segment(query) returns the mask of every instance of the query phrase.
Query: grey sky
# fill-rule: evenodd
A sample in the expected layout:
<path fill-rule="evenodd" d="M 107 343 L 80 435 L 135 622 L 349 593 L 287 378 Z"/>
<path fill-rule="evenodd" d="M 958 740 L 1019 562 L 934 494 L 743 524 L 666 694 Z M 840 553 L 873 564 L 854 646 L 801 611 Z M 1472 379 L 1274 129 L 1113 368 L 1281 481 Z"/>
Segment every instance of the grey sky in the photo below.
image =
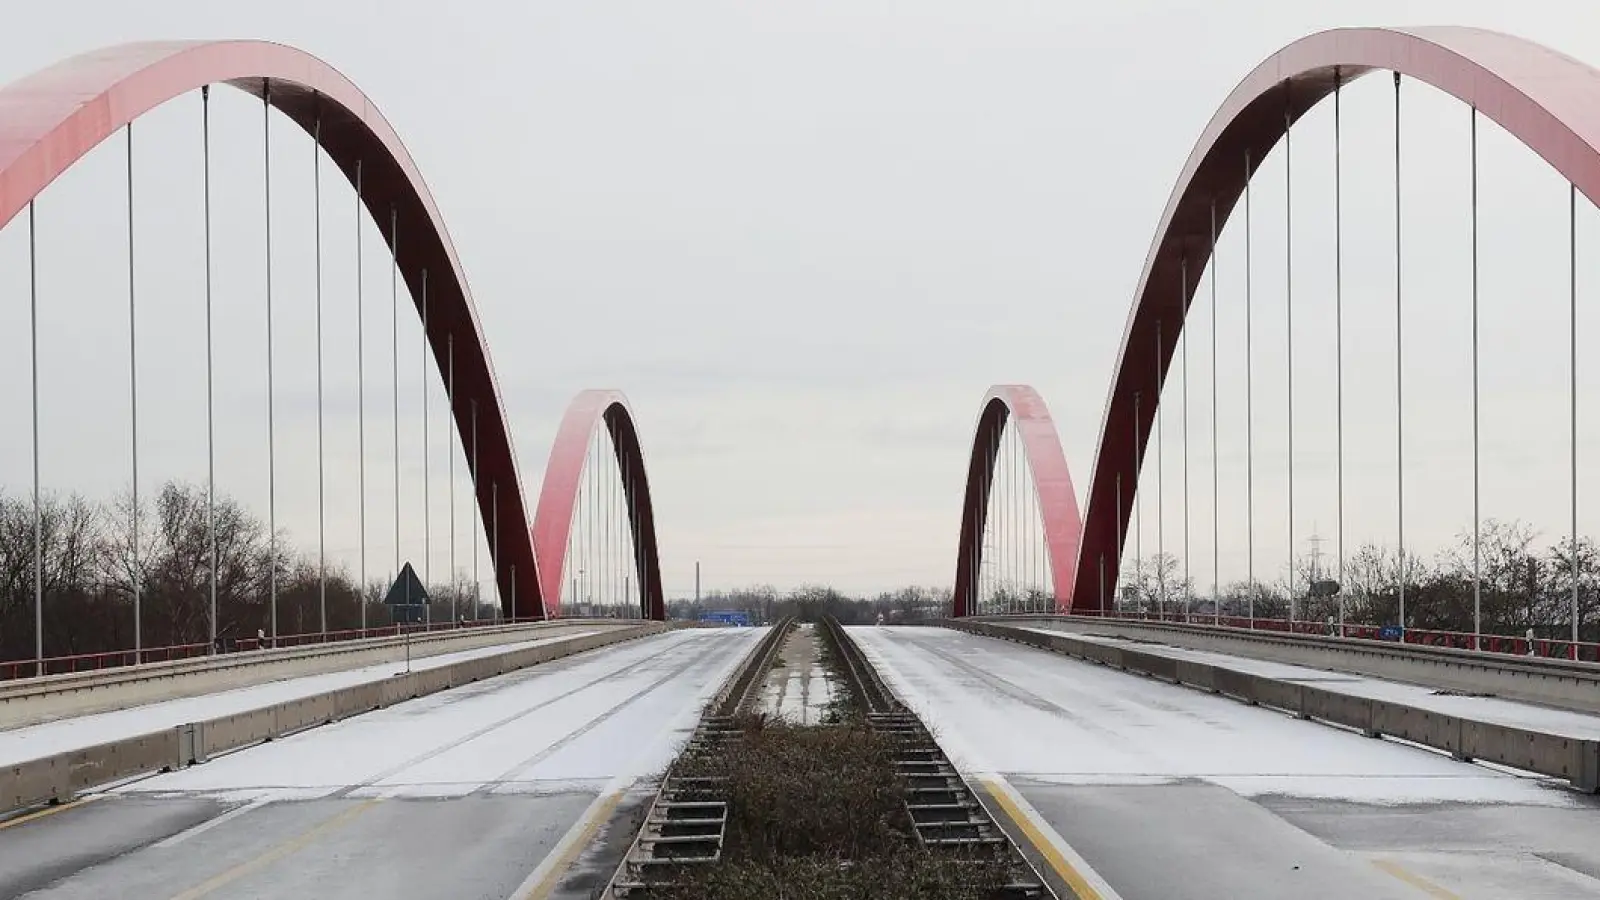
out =
<path fill-rule="evenodd" d="M 1121 3 L 1014 2 L 584 3 L 331 3 L 75 2 L 19 10 L 0 37 L 0 80 L 104 44 L 159 37 L 258 37 L 294 44 L 333 63 L 373 97 L 410 147 L 442 208 L 474 290 L 506 398 L 530 505 L 563 405 L 581 387 L 621 387 L 636 405 L 654 483 L 668 589 L 687 590 L 698 558 L 711 585 L 823 581 L 858 590 L 951 579 L 966 448 L 978 400 L 993 381 L 1032 382 L 1054 410 L 1082 494 L 1130 295 L 1173 180 L 1214 107 L 1259 59 L 1306 32 L 1337 25 L 1453 23 L 1506 29 L 1600 63 L 1600 13 L 1570 2 Z M 1485 514 L 1534 520 L 1554 541 L 1565 525 L 1565 185 L 1502 134 L 1484 128 Z M 40 199 L 45 356 L 45 485 L 103 494 L 127 483 L 123 145 L 114 139 Z M 1470 522 L 1466 374 L 1466 110 L 1413 85 L 1406 93 L 1408 540 L 1432 548 Z M 205 474 L 198 251 L 198 99 L 183 98 L 135 127 L 140 250 L 142 483 Z M 1393 449 L 1389 87 L 1375 78 L 1351 89 L 1346 113 L 1348 530 L 1351 540 L 1392 538 Z M 230 96 L 216 103 L 221 484 L 263 511 L 259 108 Z M 1295 132 L 1297 534 L 1333 533 L 1330 131 L 1322 110 Z M 273 165 L 280 405 L 279 519 L 305 547 L 315 543 L 309 142 L 278 124 Z M 1283 562 L 1282 154 L 1256 191 L 1257 566 Z M 348 187 L 325 182 L 327 343 L 347 355 L 329 360 L 330 549 L 355 559 L 353 223 Z M 1223 578 L 1242 575 L 1242 243 L 1237 225 L 1221 247 Z M 15 221 L 0 234 L 1 411 L 14 438 L 0 443 L 0 486 L 27 490 L 25 230 Z M 1210 582 L 1209 337 L 1191 347 L 1191 527 L 1197 580 Z M 387 392 L 367 396 L 372 568 L 393 556 Z M 388 274 L 367 232 L 368 380 L 388 378 Z M 1179 408 L 1168 403 L 1165 546 L 1176 551 L 1182 526 Z M 415 325 L 402 319 L 402 413 L 411 429 L 421 381 Z M 445 562 L 442 402 L 435 396 L 434 566 Z M 1584 397 L 1582 463 L 1600 459 L 1600 398 Z M 420 519 L 420 464 L 405 441 L 404 518 Z M 1600 283 L 1600 250 L 1580 262 L 1589 298 Z M 1156 546 L 1154 493 L 1146 491 L 1145 552 Z M 1585 202 L 1580 226 L 1593 243 L 1600 220 Z M 1600 532 L 1600 504 L 1587 505 L 1584 528 Z M 404 553 L 420 554 L 421 535 L 408 523 Z M 1579 328 L 1600 326 L 1589 299 Z"/>

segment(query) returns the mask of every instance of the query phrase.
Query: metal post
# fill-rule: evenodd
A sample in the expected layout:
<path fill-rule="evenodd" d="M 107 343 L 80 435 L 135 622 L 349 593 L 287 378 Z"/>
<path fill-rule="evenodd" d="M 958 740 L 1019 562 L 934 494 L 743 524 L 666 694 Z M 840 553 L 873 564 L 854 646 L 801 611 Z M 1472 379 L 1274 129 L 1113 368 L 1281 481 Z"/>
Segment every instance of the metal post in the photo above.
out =
<path fill-rule="evenodd" d="M 695 564 L 695 600 L 698 605 L 701 599 L 700 562 L 697 560 Z"/>
<path fill-rule="evenodd" d="M 1285 222 L 1286 236 L 1286 341 L 1287 377 L 1286 381 L 1287 411 L 1287 495 L 1288 517 L 1287 525 L 1288 559 L 1287 587 L 1291 631 L 1296 618 L 1296 588 L 1294 526 L 1294 371 L 1293 367 L 1292 194 L 1292 114 L 1291 81 L 1285 80 L 1285 123 L 1284 144 L 1285 154 L 1286 218 Z"/>
<path fill-rule="evenodd" d="M 363 163 L 359 159 L 356 164 L 355 195 L 356 301 L 357 308 L 358 412 L 359 571 L 358 595 L 360 624 L 364 637 L 368 624 L 367 603 L 367 540 L 365 458 L 364 345 L 364 259 L 362 248 L 363 216 Z"/>
<path fill-rule="evenodd" d="M 133 151 L 132 122 L 125 127 L 127 145 L 128 283 L 130 337 L 130 388 L 132 481 L 131 492 L 131 506 L 132 568 L 131 577 L 133 597 L 134 629 L 134 664 L 142 663 L 142 583 L 139 552 L 138 410 L 136 336 L 134 216 Z"/>
<path fill-rule="evenodd" d="M 1211 418 L 1213 497 L 1213 616 L 1214 624 L 1220 625 L 1220 512 L 1217 394 L 1217 334 L 1218 278 L 1216 205 L 1214 197 L 1210 205 L 1210 241 L 1211 257 L 1210 261 L 1211 317 Z"/>
<path fill-rule="evenodd" d="M 263 79 L 263 149 L 264 171 L 264 224 L 266 319 L 268 402 L 269 498 L 269 551 L 270 555 L 269 576 L 270 634 L 272 646 L 276 647 L 278 634 L 277 595 L 277 574 L 279 563 L 275 509 L 275 443 L 272 274 L 270 133 L 270 81 Z"/>
<path fill-rule="evenodd" d="M 1344 506 L 1343 426 L 1344 400 L 1343 384 L 1342 235 L 1342 144 L 1340 95 L 1342 80 L 1340 69 L 1336 66 L 1334 94 L 1334 137 L 1335 234 L 1334 238 L 1335 266 L 1336 364 L 1336 446 L 1337 542 L 1339 592 L 1337 596 L 1339 636 L 1345 636 L 1346 603 L 1345 599 Z"/>
<path fill-rule="evenodd" d="M 40 487 L 38 307 L 35 203 L 30 199 L 28 207 L 28 230 L 29 264 L 31 394 L 31 433 L 32 453 L 34 570 L 33 575 L 36 676 L 46 675 L 43 651 L 42 601 L 43 591 L 42 502 Z"/>
<path fill-rule="evenodd" d="M 1404 516 L 1403 396 L 1402 270 L 1401 159 L 1401 75 L 1398 71 L 1394 73 L 1395 99 L 1394 109 L 1395 123 L 1395 319 L 1396 341 L 1397 507 L 1398 557 L 1398 606 L 1401 641 L 1405 641 L 1406 619 L 1406 582 Z"/>
<path fill-rule="evenodd" d="M 1472 359 L 1473 487 L 1473 650 L 1481 649 L 1482 623 L 1481 582 L 1480 434 L 1479 373 L 1479 312 L 1478 153 L 1477 130 L 1478 112 L 1474 106 L 1471 110 L 1471 279 Z"/>
<path fill-rule="evenodd" d="M 321 118 L 319 114 L 314 126 L 313 158 L 314 229 L 316 282 L 315 294 L 316 306 L 318 465 L 318 504 L 319 560 L 318 573 L 320 629 L 325 636 L 328 630 L 327 607 L 325 495 L 324 388 L 323 342 L 323 299 L 320 166 L 321 148 Z"/>
<path fill-rule="evenodd" d="M 1253 285 L 1252 270 L 1251 179 L 1254 171 L 1251 155 L 1247 150 L 1245 157 L 1245 289 L 1245 324 L 1246 350 L 1245 357 L 1246 379 L 1247 485 L 1247 619 L 1250 629 L 1255 628 L 1254 613 L 1256 590 L 1254 575 L 1253 480 L 1253 375 L 1252 330 Z"/>
<path fill-rule="evenodd" d="M 218 648 L 218 579 L 217 566 L 218 546 L 215 523 L 214 373 L 211 193 L 209 122 L 209 84 L 201 87 L 202 111 L 204 241 L 205 275 L 207 400 L 207 442 L 208 464 L 207 495 L 207 525 L 209 561 L 209 641 L 214 654 Z"/>

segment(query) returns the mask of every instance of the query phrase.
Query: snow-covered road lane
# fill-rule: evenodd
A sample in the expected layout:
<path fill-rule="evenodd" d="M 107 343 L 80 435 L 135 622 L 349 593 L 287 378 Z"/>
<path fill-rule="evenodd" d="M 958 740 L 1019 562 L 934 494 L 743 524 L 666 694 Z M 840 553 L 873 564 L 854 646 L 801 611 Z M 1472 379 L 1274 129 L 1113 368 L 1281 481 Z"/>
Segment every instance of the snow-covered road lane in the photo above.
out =
<path fill-rule="evenodd" d="M 1300 900 L 1431 896 L 1415 883 L 1426 882 L 1444 898 L 1600 898 L 1600 805 L 1548 780 L 1506 774 L 1401 743 L 1380 740 L 1024 646 L 944 629 L 862 627 L 849 630 L 888 683 L 926 722 L 963 772 L 1004 777 L 1124 899 L 1173 897 L 1248 900 L 1293 896 Z"/>
<path fill-rule="evenodd" d="M 296 897 L 363 898 L 509 897 L 566 833 L 590 820 L 601 799 L 662 771 L 689 734 L 703 705 L 763 633 L 764 629 L 683 629 L 614 645 L 390 707 L 213 759 L 202 765 L 133 782 L 81 806 L 6 831 L 0 842 L 0 895 L 48 898 Z M 621 818 L 642 797 L 623 798 Z"/>
<path fill-rule="evenodd" d="M 379 682 L 394 676 L 401 666 L 397 662 L 389 661 L 347 670 L 284 679 L 202 695 L 155 702 L 105 712 L 76 716 L 0 731 L 0 765 L 26 761 L 203 720 L 243 712 L 346 687 Z M 599 628 L 562 630 L 555 633 L 490 646 L 416 658 L 410 668 L 420 671 L 594 634 Z"/>

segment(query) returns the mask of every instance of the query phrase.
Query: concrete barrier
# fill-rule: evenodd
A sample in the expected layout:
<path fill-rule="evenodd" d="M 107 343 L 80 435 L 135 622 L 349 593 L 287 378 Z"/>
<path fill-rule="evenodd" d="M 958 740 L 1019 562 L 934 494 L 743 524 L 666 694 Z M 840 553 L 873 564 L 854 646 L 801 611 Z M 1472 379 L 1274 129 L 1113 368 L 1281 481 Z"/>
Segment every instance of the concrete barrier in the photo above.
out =
<path fill-rule="evenodd" d="M 593 649 L 666 631 L 673 627 L 666 623 L 636 622 L 631 625 L 406 674 L 284 702 L 261 708 L 159 730 L 113 742 L 69 751 L 0 768 L 0 812 L 71 799 L 76 794 L 101 785 L 147 773 L 175 769 L 202 762 L 215 755 L 271 740 L 316 726 L 486 678 Z"/>
<path fill-rule="evenodd" d="M 1083 639 L 1066 632 L 1049 633 L 990 622 L 957 619 L 948 625 L 960 631 L 1007 640 L 1233 697 L 1241 701 L 1279 709 L 1299 717 L 1351 728 L 1371 737 L 1390 736 L 1451 753 L 1458 759 L 1490 762 L 1568 780 L 1573 787 L 1586 793 L 1600 793 L 1600 741 L 1476 720 L 1394 702 L 1349 695 L 1311 685 L 1271 678 L 1200 662 L 1184 661 L 1132 647 L 1120 647 Z"/>
<path fill-rule="evenodd" d="M 1492 654 L 1446 648 L 1337 637 L 1252 631 L 1195 624 L 1138 622 L 1075 616 L 1071 617 L 973 619 L 1001 625 L 1044 628 L 1085 635 L 1100 635 L 1163 643 L 1177 647 L 1362 675 L 1445 690 L 1488 695 L 1573 711 L 1600 714 L 1600 664 L 1553 659 Z"/>
<path fill-rule="evenodd" d="M 323 674 L 402 660 L 406 653 L 405 638 L 387 637 L 283 649 L 254 651 L 139 666 L 0 682 L 0 729 L 22 727 L 56 719 L 246 687 L 289 678 Z M 411 657 L 422 658 L 598 628 L 629 627 L 634 624 L 608 620 L 564 620 L 545 623 L 482 627 L 413 636 Z"/>

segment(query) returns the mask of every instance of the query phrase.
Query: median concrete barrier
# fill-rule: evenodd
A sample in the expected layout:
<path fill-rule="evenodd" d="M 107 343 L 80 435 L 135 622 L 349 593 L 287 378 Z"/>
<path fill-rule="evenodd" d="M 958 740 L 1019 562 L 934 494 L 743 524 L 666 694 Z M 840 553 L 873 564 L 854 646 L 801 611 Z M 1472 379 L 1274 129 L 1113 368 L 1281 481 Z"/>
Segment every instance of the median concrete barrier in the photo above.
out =
<path fill-rule="evenodd" d="M 407 673 L 251 710 L 163 729 L 99 745 L 69 751 L 0 768 L 0 812 L 68 800 L 83 791 L 125 778 L 202 763 L 210 757 L 403 701 L 612 644 L 659 633 L 673 627 L 667 623 L 637 622 L 592 633 L 429 669 Z"/>
<path fill-rule="evenodd" d="M 1174 647 L 1363 675 L 1444 690 L 1487 695 L 1574 711 L 1600 714 L 1600 664 L 1556 659 L 1514 656 L 1382 641 L 1213 627 L 1208 625 L 1133 621 L 1074 616 L 1070 617 L 973 619 L 1014 627 L 1047 628 L 1065 633 L 1164 643 Z"/>
<path fill-rule="evenodd" d="M 1567 780 L 1574 788 L 1590 794 L 1600 792 L 1600 741 L 1455 716 L 1406 704 L 1346 694 L 1311 685 L 1257 675 L 1207 663 L 1175 660 L 1171 657 L 1132 647 L 1121 647 L 1085 639 L 1066 632 L 1046 632 L 990 622 L 956 620 L 947 624 L 960 631 L 1006 640 L 1229 696 L 1244 702 L 1275 708 L 1300 717 L 1350 728 L 1370 737 L 1392 737 L 1447 752 L 1462 760 L 1481 760 Z"/>
<path fill-rule="evenodd" d="M 392 636 L 301 647 L 254 651 L 97 671 L 0 682 L 0 729 L 15 728 L 68 717 L 212 693 L 291 678 L 322 674 L 403 660 L 406 654 L 405 638 Z M 638 624 L 613 620 L 563 620 L 554 622 L 478 627 L 412 636 L 410 656 L 420 658 L 554 636 L 583 630 L 623 628 Z"/>

